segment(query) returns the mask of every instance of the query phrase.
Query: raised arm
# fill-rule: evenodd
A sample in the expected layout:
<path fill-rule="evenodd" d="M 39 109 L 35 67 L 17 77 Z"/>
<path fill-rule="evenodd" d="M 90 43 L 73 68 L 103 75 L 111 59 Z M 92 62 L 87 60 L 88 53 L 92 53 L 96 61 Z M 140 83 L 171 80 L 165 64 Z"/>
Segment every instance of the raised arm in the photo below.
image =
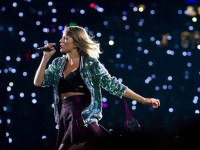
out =
<path fill-rule="evenodd" d="M 51 49 L 53 51 L 48 52 L 44 51 L 43 54 L 43 56 L 39 66 L 36 72 L 34 79 L 34 85 L 37 86 L 41 86 L 44 79 L 44 75 L 46 67 L 48 62 L 51 57 L 56 51 L 52 44 L 51 43 L 44 46 L 47 47 Z"/>

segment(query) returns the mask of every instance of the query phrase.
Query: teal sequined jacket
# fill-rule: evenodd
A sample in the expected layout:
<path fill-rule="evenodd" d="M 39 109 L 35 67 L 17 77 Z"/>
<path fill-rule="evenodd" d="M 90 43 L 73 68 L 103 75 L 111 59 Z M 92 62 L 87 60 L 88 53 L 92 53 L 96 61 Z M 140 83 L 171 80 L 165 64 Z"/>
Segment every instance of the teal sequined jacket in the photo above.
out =
<path fill-rule="evenodd" d="M 127 86 L 124 85 L 117 80 L 116 77 L 110 75 L 104 66 L 100 63 L 98 59 L 90 58 L 92 57 L 81 56 L 79 70 L 80 68 L 80 74 L 86 86 L 89 90 L 91 95 L 91 102 L 89 106 L 85 108 L 82 112 L 83 121 L 85 126 L 86 126 L 92 122 L 99 120 L 102 118 L 102 102 L 101 87 L 106 90 L 110 92 L 112 94 L 120 97 L 121 99 L 127 87 Z M 60 78 L 62 75 L 67 59 L 66 54 L 61 57 L 55 58 L 45 71 L 44 78 L 43 82 L 41 86 L 44 87 L 48 87 L 53 86 L 54 94 L 54 111 L 55 121 L 59 126 L 59 102 L 60 98 L 58 94 L 58 85 Z"/>

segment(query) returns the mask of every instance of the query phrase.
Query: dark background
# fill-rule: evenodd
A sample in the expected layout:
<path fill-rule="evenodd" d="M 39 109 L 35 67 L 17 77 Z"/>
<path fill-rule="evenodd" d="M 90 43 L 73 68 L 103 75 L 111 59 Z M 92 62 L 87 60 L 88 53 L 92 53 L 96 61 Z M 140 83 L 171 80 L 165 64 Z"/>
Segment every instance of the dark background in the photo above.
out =
<path fill-rule="evenodd" d="M 196 0 L 176 0 L 172 1 L 162 0 L 85 0 L 58 0 L 54 1 L 40 0 L 24 0 L 14 1 L 0 0 L 0 7 L 0 115 L 0 150 L 7 150 L 19 149 L 24 150 L 54 150 L 57 129 L 55 127 L 52 104 L 53 102 L 53 92 L 51 88 L 38 88 L 33 85 L 33 79 L 37 68 L 42 57 L 42 53 L 37 53 L 33 48 L 42 46 L 48 42 L 54 42 L 58 45 L 58 50 L 51 60 L 56 57 L 62 54 L 59 52 L 59 40 L 62 35 L 62 28 L 66 25 L 79 25 L 87 29 L 88 33 L 101 43 L 101 49 L 103 53 L 100 57 L 100 60 L 105 66 L 109 70 L 110 74 L 122 80 L 122 82 L 137 93 L 145 97 L 154 97 L 160 99 L 161 105 L 157 110 L 139 103 L 133 104 L 130 99 L 116 97 L 103 90 L 102 91 L 104 103 L 106 107 L 103 108 L 103 118 L 99 123 L 115 134 L 119 135 L 123 135 L 124 131 L 124 123 L 126 116 L 124 104 L 124 99 L 128 104 L 129 110 L 133 117 L 137 119 L 141 127 L 142 134 L 139 138 L 146 147 L 157 149 L 183 149 L 187 146 L 192 147 L 198 144 L 199 127 L 200 123 L 199 116 L 199 96 L 200 88 L 199 84 L 200 73 L 199 60 L 200 52 L 198 48 L 200 37 L 199 14 L 198 10 L 200 3 Z M 128 144 L 133 150 L 135 145 L 138 141 L 133 137 Z M 193 11 L 187 11 L 188 6 L 192 6 Z M 114 45 L 109 45 L 110 40 L 114 40 Z M 140 12 L 138 9 L 143 7 L 144 11 Z M 36 25 L 36 21 L 40 21 L 40 25 Z M 51 1 L 54 5 L 48 5 Z M 81 14 L 84 9 L 85 14 Z M 51 20 L 56 18 L 56 22 Z M 97 33 L 102 33 L 99 37 Z M 45 28 L 49 31 L 44 32 Z M 57 10 L 53 13 L 53 9 Z M 23 13 L 22 17 L 19 16 Z"/>

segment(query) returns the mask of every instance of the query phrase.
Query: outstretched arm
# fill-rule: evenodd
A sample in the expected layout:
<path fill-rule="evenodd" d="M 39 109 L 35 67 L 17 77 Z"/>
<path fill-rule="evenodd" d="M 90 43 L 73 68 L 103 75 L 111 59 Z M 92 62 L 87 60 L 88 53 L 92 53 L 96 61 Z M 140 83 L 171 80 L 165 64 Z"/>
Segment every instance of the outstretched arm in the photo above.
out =
<path fill-rule="evenodd" d="M 158 108 L 160 105 L 160 101 L 158 99 L 152 98 L 145 98 L 141 96 L 130 89 L 128 87 L 123 95 L 125 97 L 130 99 L 135 100 L 143 104 L 152 106 L 154 108 Z"/>

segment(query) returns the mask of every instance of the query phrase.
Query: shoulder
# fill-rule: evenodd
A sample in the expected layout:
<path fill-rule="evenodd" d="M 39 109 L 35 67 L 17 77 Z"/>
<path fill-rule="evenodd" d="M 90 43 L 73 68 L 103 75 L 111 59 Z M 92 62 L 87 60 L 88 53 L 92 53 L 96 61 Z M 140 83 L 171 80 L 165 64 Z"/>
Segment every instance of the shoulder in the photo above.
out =
<path fill-rule="evenodd" d="M 66 59 L 67 58 L 63 55 L 64 56 L 54 58 L 52 62 L 54 64 L 56 64 L 64 62 Z"/>
<path fill-rule="evenodd" d="M 103 64 L 99 61 L 99 59 L 88 57 L 90 58 L 85 58 L 84 60 L 84 64 L 86 68 L 86 69 L 93 70 L 99 72 L 107 72 L 107 70 Z"/>
<path fill-rule="evenodd" d="M 84 64 L 88 67 L 95 66 L 93 65 L 97 65 L 101 62 L 96 58 L 88 57 L 84 57 Z"/>

